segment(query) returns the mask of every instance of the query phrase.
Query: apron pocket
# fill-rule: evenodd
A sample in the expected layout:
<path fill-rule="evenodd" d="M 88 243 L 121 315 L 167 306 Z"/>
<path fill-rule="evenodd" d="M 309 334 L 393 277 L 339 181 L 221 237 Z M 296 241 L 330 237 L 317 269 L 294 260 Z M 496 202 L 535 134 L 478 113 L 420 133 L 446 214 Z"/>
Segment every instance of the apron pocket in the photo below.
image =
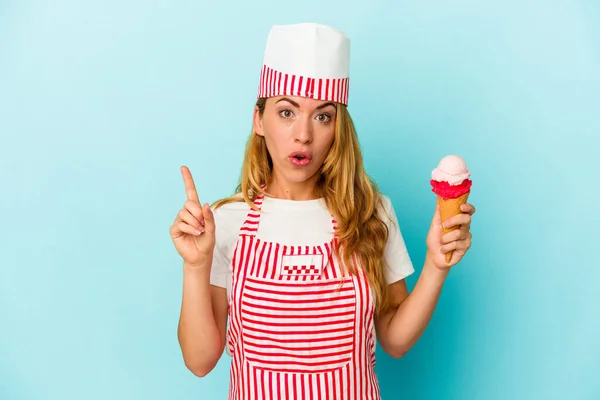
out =
<path fill-rule="evenodd" d="M 269 371 L 307 373 L 321 373 L 342 368 L 352 360 L 355 344 L 356 306 L 356 295 L 353 278 L 314 281 L 291 281 L 259 279 L 247 276 L 241 300 L 242 339 L 245 358 L 253 367 Z"/>

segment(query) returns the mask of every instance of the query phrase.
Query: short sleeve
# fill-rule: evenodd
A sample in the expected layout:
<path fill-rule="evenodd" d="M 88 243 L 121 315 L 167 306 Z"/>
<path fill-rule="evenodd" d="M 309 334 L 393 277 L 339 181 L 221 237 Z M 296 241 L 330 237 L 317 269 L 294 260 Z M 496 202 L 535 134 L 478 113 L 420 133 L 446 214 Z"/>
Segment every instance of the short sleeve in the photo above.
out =
<path fill-rule="evenodd" d="M 227 288 L 228 270 L 228 262 L 222 251 L 219 246 L 215 246 L 215 249 L 213 253 L 213 259 L 211 268 L 210 279 L 210 284 L 218 287 Z"/>
<path fill-rule="evenodd" d="M 215 235 L 216 241 L 215 248 L 213 252 L 213 257 L 210 276 L 210 284 L 218 287 L 227 288 L 229 269 L 229 261 L 227 255 L 229 236 L 227 227 L 221 213 L 222 209 L 214 210 L 213 208 L 213 214 L 215 219 L 216 231 Z"/>
<path fill-rule="evenodd" d="M 382 217 L 386 223 L 389 233 L 388 239 L 384 251 L 384 275 L 388 285 L 405 278 L 414 272 L 414 268 L 406 247 L 393 206 L 390 200 L 387 196 L 382 195 L 383 211 Z"/>

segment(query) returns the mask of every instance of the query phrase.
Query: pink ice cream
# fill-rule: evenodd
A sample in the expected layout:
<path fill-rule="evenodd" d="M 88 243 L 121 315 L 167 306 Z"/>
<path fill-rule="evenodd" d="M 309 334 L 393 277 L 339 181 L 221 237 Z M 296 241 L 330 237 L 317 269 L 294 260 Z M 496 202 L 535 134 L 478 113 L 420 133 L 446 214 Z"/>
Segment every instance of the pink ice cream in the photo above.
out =
<path fill-rule="evenodd" d="M 454 155 L 448 155 L 443 158 L 432 172 L 432 179 L 430 182 L 432 186 L 432 191 L 446 199 L 453 198 L 457 198 L 470 191 L 472 182 L 469 179 L 470 175 L 465 162 L 461 157 Z"/>
<path fill-rule="evenodd" d="M 467 168 L 465 161 L 460 156 L 452 155 L 447 155 L 439 163 L 438 167 L 432 171 L 432 179 L 440 182 L 444 181 L 454 186 L 459 185 L 466 179 L 470 178 L 470 173 Z"/>

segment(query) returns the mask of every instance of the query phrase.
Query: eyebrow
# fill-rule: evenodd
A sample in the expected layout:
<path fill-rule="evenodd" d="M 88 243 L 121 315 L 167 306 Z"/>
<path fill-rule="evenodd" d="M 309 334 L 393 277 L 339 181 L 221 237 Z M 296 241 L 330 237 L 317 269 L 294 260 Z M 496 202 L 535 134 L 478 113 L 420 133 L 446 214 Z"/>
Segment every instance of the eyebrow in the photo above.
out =
<path fill-rule="evenodd" d="M 286 98 L 284 97 L 277 101 L 276 104 L 282 101 L 286 101 L 290 103 L 291 105 L 295 107 L 300 108 L 299 104 L 296 102 L 288 98 Z M 335 108 L 335 103 L 331 102 L 327 102 L 315 108 L 318 110 L 320 110 L 325 108 L 329 106 L 334 106 Z"/>

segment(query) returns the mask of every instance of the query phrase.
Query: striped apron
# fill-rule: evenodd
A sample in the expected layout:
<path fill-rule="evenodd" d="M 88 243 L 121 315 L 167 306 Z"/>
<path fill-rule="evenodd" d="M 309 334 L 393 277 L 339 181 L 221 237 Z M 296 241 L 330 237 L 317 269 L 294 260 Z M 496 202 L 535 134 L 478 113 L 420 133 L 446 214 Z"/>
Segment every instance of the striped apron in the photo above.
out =
<path fill-rule="evenodd" d="M 227 333 L 227 351 L 232 355 L 229 400 L 253 399 L 354 400 L 380 399 L 378 382 L 374 371 L 375 361 L 375 341 L 373 325 L 374 303 L 366 276 L 359 270 L 356 277 L 347 273 L 342 277 L 342 268 L 331 252 L 336 239 L 318 246 L 300 246 L 263 241 L 256 236 L 261 213 L 251 209 L 239 233 L 232 261 L 233 269 L 229 307 L 229 325 Z M 263 199 L 262 195 L 253 202 L 260 209 Z M 337 223 L 331 219 L 335 231 Z"/>

